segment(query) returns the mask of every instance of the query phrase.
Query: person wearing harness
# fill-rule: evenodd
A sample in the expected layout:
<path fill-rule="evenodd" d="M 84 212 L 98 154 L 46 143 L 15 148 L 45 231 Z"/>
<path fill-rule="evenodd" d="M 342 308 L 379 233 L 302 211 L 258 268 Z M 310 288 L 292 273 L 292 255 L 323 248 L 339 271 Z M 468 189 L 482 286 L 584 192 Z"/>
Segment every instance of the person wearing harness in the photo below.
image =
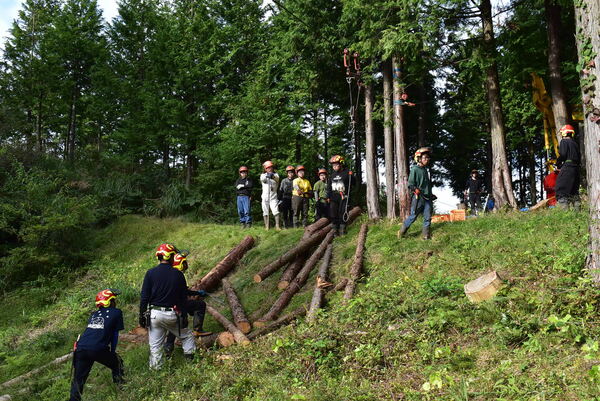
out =
<path fill-rule="evenodd" d="M 471 211 L 471 215 L 478 215 L 478 212 L 482 209 L 481 200 L 481 194 L 483 191 L 483 182 L 479 176 L 479 170 L 473 169 L 469 178 L 466 184 L 465 195 L 468 196 L 468 199 Z"/>
<path fill-rule="evenodd" d="M 262 184 L 262 195 L 261 199 L 265 229 L 269 229 L 270 226 L 269 221 L 269 207 L 274 216 L 276 225 L 276 230 L 280 230 L 280 222 L 278 206 L 277 191 L 279 184 L 279 175 L 274 172 L 274 164 L 269 160 L 268 160 L 262 164 L 265 171 L 260 177 L 260 180 Z"/>
<path fill-rule="evenodd" d="M 348 215 L 347 213 L 350 207 L 349 202 L 351 187 L 355 185 L 355 178 L 351 171 L 347 170 L 344 165 L 345 161 L 344 157 L 339 155 L 335 155 L 329 160 L 332 166 L 333 172 L 329 181 L 327 190 L 330 201 L 330 211 L 331 225 L 336 235 L 344 235 L 345 233 Z"/>
<path fill-rule="evenodd" d="M 315 208 L 315 222 L 321 218 L 329 218 L 329 200 L 327 192 L 327 169 L 321 168 L 318 172 L 319 180 L 313 186 L 314 190 L 314 194 L 316 203 Z"/>
<path fill-rule="evenodd" d="M 298 228 L 299 222 L 301 217 L 303 227 L 308 226 L 308 218 L 309 202 L 312 195 L 312 187 L 309 180 L 305 179 L 305 169 L 303 165 L 299 165 L 296 169 L 298 177 L 293 182 L 293 189 L 292 206 L 294 211 L 293 222 L 294 228 Z"/>
<path fill-rule="evenodd" d="M 562 137 L 559 147 L 559 156 L 557 160 L 557 166 L 560 171 L 557 178 L 555 188 L 557 201 L 559 206 L 564 209 L 568 208 L 571 205 L 579 209 L 579 197 L 580 175 L 579 164 L 580 166 L 581 156 L 578 144 L 573 138 L 574 134 L 574 128 L 570 125 L 565 125 L 559 131 Z"/>
<path fill-rule="evenodd" d="M 290 165 L 286 167 L 286 173 L 287 177 L 282 180 L 279 187 L 278 199 L 281 201 L 280 207 L 280 211 L 283 216 L 283 223 L 286 228 L 293 228 L 293 208 L 292 210 L 293 183 L 295 176 L 295 168 Z"/>
<path fill-rule="evenodd" d="M 242 228 L 250 228 L 252 223 L 250 203 L 252 194 L 253 183 L 252 179 L 248 177 L 248 168 L 242 165 L 239 169 L 239 173 L 240 177 L 237 179 L 235 184 L 237 195 L 237 206 L 240 223 Z"/>
<path fill-rule="evenodd" d="M 189 315 L 193 317 L 193 332 L 194 336 L 206 336 L 213 333 L 203 329 L 203 325 L 206 309 L 206 303 L 202 300 L 189 298 L 205 297 L 208 295 L 206 291 L 202 290 L 196 291 L 187 289 L 187 299 L 185 305 L 185 309 Z M 189 252 L 182 250 L 174 256 L 172 267 L 185 273 L 189 267 L 187 259 Z M 169 332 L 165 343 L 163 347 L 167 357 L 170 358 L 174 350 L 174 344 L 176 336 L 173 333 Z M 188 324 L 187 315 L 181 319 L 181 327 L 186 329 Z"/>
<path fill-rule="evenodd" d="M 118 341 L 119 331 L 124 329 L 123 315 L 121 310 L 116 307 L 116 298 L 119 293 L 114 290 L 106 289 L 96 294 L 95 305 L 99 309 L 89 316 L 87 328 L 75 343 L 73 359 L 73 375 L 69 401 L 80 401 L 85 383 L 95 362 L 98 362 L 111 369 L 113 382 L 119 385 L 124 382 L 123 378 L 124 372 L 122 360 L 116 351 Z"/>
<path fill-rule="evenodd" d="M 158 247 L 156 254 L 159 264 L 146 272 L 143 283 L 141 293 L 139 322 L 141 327 L 148 328 L 150 351 L 149 365 L 151 369 L 158 369 L 162 366 L 163 358 L 163 346 L 166 337 L 169 332 L 180 338 L 183 346 L 184 358 L 193 359 L 196 347 L 192 331 L 186 327 L 182 327 L 181 320 L 187 318 L 186 311 L 188 289 L 183 272 L 172 267 L 175 256 L 179 252 L 173 245 L 164 243 Z"/>
<path fill-rule="evenodd" d="M 433 205 L 432 201 L 436 198 L 432 193 L 432 184 L 428 167 L 431 157 L 432 149 L 429 147 L 422 147 L 415 152 L 414 159 L 417 164 L 411 168 L 408 181 L 409 190 L 412 192 L 410 214 L 408 218 L 404 221 L 401 229 L 398 233 L 398 238 L 404 237 L 410 227 L 414 222 L 418 215 L 422 213 L 424 218 L 422 231 L 423 239 L 430 240 L 430 228 Z"/>
<path fill-rule="evenodd" d="M 556 183 L 559 171 L 556 167 L 556 160 L 550 159 L 546 164 L 548 169 L 548 173 L 544 179 L 543 184 L 544 189 L 546 193 L 547 205 L 549 207 L 556 206 L 557 202 L 556 197 L 556 190 L 555 192 Z"/>

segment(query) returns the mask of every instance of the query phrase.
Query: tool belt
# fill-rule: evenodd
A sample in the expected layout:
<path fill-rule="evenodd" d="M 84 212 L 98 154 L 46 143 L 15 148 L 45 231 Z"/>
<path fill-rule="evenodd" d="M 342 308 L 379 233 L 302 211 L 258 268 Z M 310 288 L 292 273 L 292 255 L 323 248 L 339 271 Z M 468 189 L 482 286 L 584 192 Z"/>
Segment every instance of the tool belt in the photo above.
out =
<path fill-rule="evenodd" d="M 574 161 L 569 159 L 570 160 L 565 160 L 564 164 L 565 162 L 565 164 L 568 163 L 572 165 L 577 166 L 580 164 Z"/>
<path fill-rule="evenodd" d="M 176 310 L 172 307 L 166 307 L 154 305 L 150 305 L 150 309 L 155 310 L 159 310 L 165 312 L 169 312 L 174 311 Z"/>

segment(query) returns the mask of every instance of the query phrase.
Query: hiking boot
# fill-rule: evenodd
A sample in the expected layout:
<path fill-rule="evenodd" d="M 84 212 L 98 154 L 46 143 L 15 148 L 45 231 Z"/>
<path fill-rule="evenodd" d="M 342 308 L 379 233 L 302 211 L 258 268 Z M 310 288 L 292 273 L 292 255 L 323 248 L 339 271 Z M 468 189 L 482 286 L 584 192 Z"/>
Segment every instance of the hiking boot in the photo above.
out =
<path fill-rule="evenodd" d="M 336 238 L 339 234 L 339 231 L 337 226 L 333 224 L 331 224 L 331 231 L 335 232 L 334 233 L 334 235 Z"/>
<path fill-rule="evenodd" d="M 339 235 L 342 236 L 346 234 L 346 224 L 340 224 L 339 229 Z"/>
<path fill-rule="evenodd" d="M 405 237 L 408 230 L 408 227 L 407 227 L 403 225 L 402 224 L 402 228 L 398 231 L 397 235 L 398 239 L 403 238 Z"/>
<path fill-rule="evenodd" d="M 430 232 L 430 227 L 423 227 L 422 232 L 422 236 L 423 240 L 429 240 L 431 239 Z"/>

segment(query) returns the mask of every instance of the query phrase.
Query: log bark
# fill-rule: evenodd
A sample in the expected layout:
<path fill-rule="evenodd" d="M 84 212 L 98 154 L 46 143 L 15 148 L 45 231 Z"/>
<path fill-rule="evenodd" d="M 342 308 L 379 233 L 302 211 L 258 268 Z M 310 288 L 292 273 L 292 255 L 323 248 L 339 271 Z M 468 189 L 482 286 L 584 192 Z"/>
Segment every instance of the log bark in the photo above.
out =
<path fill-rule="evenodd" d="M 254 238 L 252 236 L 248 236 L 235 247 L 210 271 L 198 282 L 191 287 L 192 290 L 200 290 L 211 291 L 217 288 L 222 279 L 230 272 L 232 271 L 242 257 L 254 246 L 255 242 Z"/>
<path fill-rule="evenodd" d="M 244 311 L 243 307 L 236 294 L 234 289 L 227 279 L 222 280 L 223 289 L 225 293 L 232 312 L 234 323 L 245 335 L 251 331 L 251 325 Z"/>
<path fill-rule="evenodd" d="M 365 169 L 367 190 L 366 199 L 367 197 L 367 212 L 370 220 L 377 220 L 381 219 L 381 215 L 379 207 L 379 189 L 377 183 L 378 166 L 377 155 L 377 149 L 375 137 L 375 129 L 372 114 L 373 114 L 374 100 L 372 84 L 365 84 L 365 136 L 366 148 L 365 152 L 366 165 Z"/>
<path fill-rule="evenodd" d="M 231 322 L 221 314 L 213 307 L 207 304 L 206 307 L 207 311 L 228 331 L 234 336 L 236 343 L 243 345 L 247 345 L 251 342 L 241 330 L 240 330 Z"/>
<path fill-rule="evenodd" d="M 274 320 L 289 303 L 291 299 L 302 287 L 306 282 L 311 271 L 325 252 L 328 245 L 333 239 L 334 235 L 334 231 L 329 231 L 325 238 L 304 265 L 302 269 L 294 280 L 283 292 L 265 315 L 260 319 L 254 323 L 254 326 L 259 328 L 265 325 L 267 321 Z"/>
<path fill-rule="evenodd" d="M 304 231 L 303 238 L 302 236 L 303 239 L 308 237 L 314 233 L 318 231 L 324 227 L 328 224 L 329 224 L 329 219 L 324 217 L 323 217 L 311 224 L 306 227 Z"/>
<path fill-rule="evenodd" d="M 247 336 L 252 341 L 259 337 L 272 332 L 276 330 L 281 327 L 290 323 L 299 317 L 304 316 L 307 311 L 305 305 L 299 307 L 293 311 L 283 316 L 267 325 L 264 326 L 259 329 L 254 331 Z"/>
<path fill-rule="evenodd" d="M 357 245 L 352 266 L 350 272 L 350 278 L 346 287 L 345 288 L 344 299 L 347 300 L 351 299 L 353 297 L 357 282 L 360 278 L 363 266 L 364 255 L 366 238 L 368 229 L 368 224 L 364 223 L 362 225 L 358 235 L 357 241 Z"/>
<path fill-rule="evenodd" d="M 395 182 L 394 141 L 392 112 L 393 114 L 392 97 L 393 90 L 392 87 L 392 69 L 391 60 L 384 60 L 383 67 L 383 91 L 384 113 L 384 147 L 385 169 L 386 191 L 386 207 L 387 205 L 386 215 L 388 219 L 395 219 L 396 215 L 395 199 Z"/>
<path fill-rule="evenodd" d="M 279 282 L 277 286 L 279 290 L 285 290 L 293 280 L 302 268 L 306 260 L 305 255 L 299 255 L 286 269 L 282 275 Z"/>
<path fill-rule="evenodd" d="M 360 207 L 356 206 L 349 212 L 349 218 L 348 216 L 347 226 L 349 226 L 351 224 L 361 215 L 362 211 Z"/>
<path fill-rule="evenodd" d="M 340 291 L 343 289 L 345 289 L 349 281 L 349 279 L 348 278 L 344 278 L 334 286 L 333 291 L 334 292 Z"/>
<path fill-rule="evenodd" d="M 406 134 L 404 124 L 404 111 L 401 97 L 403 90 L 401 82 L 401 69 L 400 60 L 396 57 L 392 57 L 393 75 L 394 126 L 394 136 L 396 160 L 396 167 L 397 177 L 396 188 L 399 205 L 399 216 L 402 221 L 409 215 L 410 209 L 410 198 L 408 186 L 408 163 L 406 147 Z"/>
<path fill-rule="evenodd" d="M 57 358 L 50 362 L 42 366 L 32 370 L 26 373 L 9 380 L 1 384 L 0 388 L 10 387 L 36 375 L 45 369 L 51 366 L 60 364 L 72 358 L 73 353 L 71 352 L 67 354 Z"/>
<path fill-rule="evenodd" d="M 585 144 L 584 148 L 586 165 L 587 183 L 589 202 L 589 248 L 590 252 L 586 260 L 586 268 L 596 285 L 600 284 L 600 92 L 600 23 L 600 5 L 597 0 L 583 0 L 576 2 L 575 15 L 577 31 L 577 45 L 580 65 L 584 66 L 580 76 L 584 116 Z"/>
<path fill-rule="evenodd" d="M 327 283 L 329 266 L 332 258 L 332 244 L 328 244 L 327 248 L 325 253 L 317 275 L 315 287 L 307 316 L 307 320 L 310 322 L 314 321 L 316 314 L 317 310 L 322 307 L 323 295 L 325 291 L 325 287 L 323 287 L 323 283 Z"/>
<path fill-rule="evenodd" d="M 286 264 L 292 262 L 296 257 L 322 241 L 331 230 L 331 226 L 326 226 L 307 238 L 302 240 L 293 248 L 258 272 L 254 277 L 254 281 L 258 283 L 260 282 Z"/>

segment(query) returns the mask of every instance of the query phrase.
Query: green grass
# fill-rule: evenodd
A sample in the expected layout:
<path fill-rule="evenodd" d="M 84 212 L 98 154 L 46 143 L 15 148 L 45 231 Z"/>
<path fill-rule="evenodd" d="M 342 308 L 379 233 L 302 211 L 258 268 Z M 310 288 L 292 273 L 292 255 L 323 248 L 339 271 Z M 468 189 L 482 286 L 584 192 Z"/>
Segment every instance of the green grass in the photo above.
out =
<path fill-rule="evenodd" d="M 199 351 L 194 364 L 186 364 L 179 352 L 160 374 L 147 371 L 148 346 L 121 344 L 128 382 L 120 392 L 110 382 L 110 374 L 104 367 L 95 367 L 86 386 L 85 400 L 488 400 L 600 400 L 598 290 L 587 279 L 583 269 L 587 239 L 587 216 L 572 212 L 546 211 L 537 213 L 498 214 L 464 222 L 434 225 L 432 241 L 421 241 L 417 222 L 403 241 L 396 240 L 397 225 L 382 223 L 370 227 L 367 242 L 366 271 L 355 298 L 344 306 L 340 294 L 333 294 L 313 325 L 300 321 L 246 347 Z M 105 230 L 98 239 L 97 259 L 82 272 L 59 281 L 54 279 L 39 280 L 0 299 L 3 317 L 0 321 L 0 381 L 4 381 L 67 352 L 93 306 L 93 297 L 98 290 L 110 286 L 122 289 L 121 302 L 128 330 L 136 326 L 139 289 L 145 271 L 154 264 L 152 252 L 156 244 L 167 240 L 192 251 L 188 284 L 196 281 L 248 233 L 257 236 L 258 244 L 242 261 L 230 279 L 249 314 L 271 304 L 277 296 L 278 273 L 259 284 L 252 283 L 254 273 L 294 244 L 301 235 L 300 229 L 278 233 L 255 228 L 245 231 L 236 227 L 190 223 L 176 219 L 159 220 L 128 216 Z M 23 383 L 26 393 L 17 394 L 17 387 L 5 390 L 19 400 L 64 400 L 69 388 L 69 366 L 63 364 Z M 490 270 L 497 270 L 507 284 L 493 300 L 473 306 L 463 294 L 463 284 Z M 355 223 L 347 236 L 335 240 L 332 278 L 334 282 L 347 274 L 359 225 Z M 293 301 L 290 309 L 310 300 L 310 284 Z M 219 330 L 219 325 L 207 316 L 207 329 Z M 228 317 L 230 312 L 213 301 Z M 214 297 L 225 300 L 219 291 Z"/>

